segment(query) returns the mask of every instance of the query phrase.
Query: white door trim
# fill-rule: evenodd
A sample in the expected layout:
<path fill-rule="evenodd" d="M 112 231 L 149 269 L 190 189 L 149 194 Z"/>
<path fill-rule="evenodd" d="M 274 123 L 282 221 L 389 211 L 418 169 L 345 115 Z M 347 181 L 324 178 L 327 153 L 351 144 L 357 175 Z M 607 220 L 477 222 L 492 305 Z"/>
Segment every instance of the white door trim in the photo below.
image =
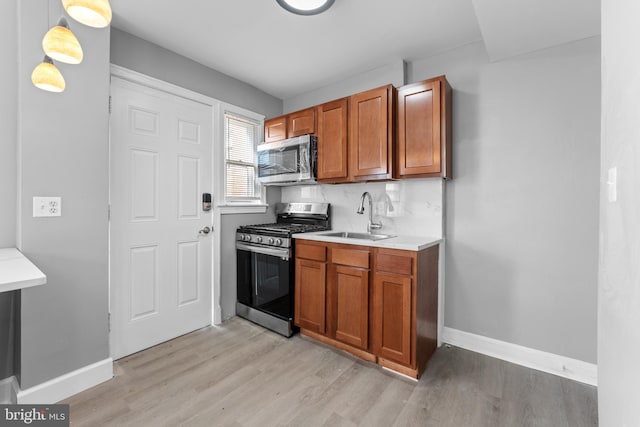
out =
<path fill-rule="evenodd" d="M 218 124 L 217 115 L 219 114 L 221 102 L 215 99 L 193 91 L 111 63 L 110 68 L 111 76 L 162 91 L 207 105 L 212 107 L 212 124 L 213 128 L 212 137 L 212 166 L 214 170 L 212 181 L 219 174 L 215 172 L 220 163 L 216 161 L 216 148 L 215 139 L 219 132 L 217 128 Z M 220 324 L 222 320 L 222 313 L 220 293 L 221 286 L 220 265 L 220 234 L 221 222 L 220 211 L 216 208 L 220 203 L 219 194 L 214 193 L 212 197 L 213 215 L 213 227 L 212 252 L 213 256 L 212 265 L 212 306 L 211 320 L 212 324 Z M 109 301 L 111 313 L 111 293 L 110 291 Z M 217 188 L 213 181 L 210 188 Z M 111 282 L 109 277 L 109 287 L 111 292 Z M 108 171 L 111 173 L 111 163 Z M 111 261 L 109 258 L 109 266 Z"/>

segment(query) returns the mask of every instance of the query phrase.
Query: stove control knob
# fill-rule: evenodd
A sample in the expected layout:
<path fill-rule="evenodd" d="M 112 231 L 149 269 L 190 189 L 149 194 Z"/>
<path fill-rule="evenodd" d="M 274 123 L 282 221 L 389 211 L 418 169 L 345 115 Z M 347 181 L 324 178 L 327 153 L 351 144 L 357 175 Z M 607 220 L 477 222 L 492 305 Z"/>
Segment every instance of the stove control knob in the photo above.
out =
<path fill-rule="evenodd" d="M 249 235 L 243 235 L 243 240 L 247 241 L 251 241 L 251 236 Z"/>
<path fill-rule="evenodd" d="M 269 244 L 272 245 L 274 244 L 274 240 L 273 238 L 269 238 L 268 241 Z"/>
<path fill-rule="evenodd" d="M 244 236 L 243 234 L 239 234 L 238 236 L 238 240 L 244 241 L 242 240 L 244 240 Z"/>
<path fill-rule="evenodd" d="M 263 240 L 261 236 L 257 236 L 259 237 L 256 237 L 256 241 L 259 243 L 263 242 L 261 241 Z"/>
<path fill-rule="evenodd" d="M 280 239 L 276 239 L 275 242 L 276 245 L 278 246 L 282 245 L 282 240 Z"/>

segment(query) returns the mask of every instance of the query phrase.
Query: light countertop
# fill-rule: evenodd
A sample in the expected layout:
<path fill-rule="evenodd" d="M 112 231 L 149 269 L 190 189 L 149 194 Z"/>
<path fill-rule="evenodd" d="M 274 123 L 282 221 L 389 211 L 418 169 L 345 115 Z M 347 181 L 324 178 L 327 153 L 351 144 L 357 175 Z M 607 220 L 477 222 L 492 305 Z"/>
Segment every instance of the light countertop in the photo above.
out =
<path fill-rule="evenodd" d="M 46 284 L 46 276 L 28 259 L 16 248 L 2 248 L 0 251 L 0 292 L 5 292 L 35 286 Z"/>
<path fill-rule="evenodd" d="M 438 244 L 442 242 L 441 238 L 424 237 L 416 236 L 403 236 L 401 235 L 386 239 L 380 240 L 374 240 L 350 238 L 328 236 L 324 235 L 336 231 L 322 231 L 324 232 L 301 233 L 295 234 L 291 237 L 298 239 L 303 239 L 317 241 L 346 244 L 375 247 L 383 248 L 407 250 L 412 251 L 419 251 Z"/>

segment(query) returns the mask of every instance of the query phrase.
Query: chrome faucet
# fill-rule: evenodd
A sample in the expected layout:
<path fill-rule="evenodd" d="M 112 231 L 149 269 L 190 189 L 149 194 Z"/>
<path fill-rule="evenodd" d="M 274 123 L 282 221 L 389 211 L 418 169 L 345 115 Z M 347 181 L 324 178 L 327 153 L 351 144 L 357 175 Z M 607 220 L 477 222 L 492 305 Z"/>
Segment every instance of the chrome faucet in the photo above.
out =
<path fill-rule="evenodd" d="M 362 195 L 359 207 L 358 206 L 357 214 L 363 214 L 365 209 L 364 204 L 365 202 L 365 198 L 368 198 L 369 220 L 367 226 L 367 232 L 370 233 L 374 230 L 379 230 L 382 226 L 382 222 L 373 222 L 373 217 L 372 198 L 369 192 L 365 191 Z"/>

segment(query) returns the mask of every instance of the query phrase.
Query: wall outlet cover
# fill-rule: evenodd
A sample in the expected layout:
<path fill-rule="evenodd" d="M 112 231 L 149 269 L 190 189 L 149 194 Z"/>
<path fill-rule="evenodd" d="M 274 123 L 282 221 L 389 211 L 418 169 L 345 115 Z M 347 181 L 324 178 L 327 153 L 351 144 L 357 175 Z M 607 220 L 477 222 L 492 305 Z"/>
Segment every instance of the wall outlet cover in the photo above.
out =
<path fill-rule="evenodd" d="M 607 197 L 609 202 L 612 203 L 617 201 L 617 167 L 612 167 L 608 169 L 607 176 Z"/>
<path fill-rule="evenodd" d="M 61 197 L 41 197 L 37 196 L 33 198 L 33 217 L 57 217 L 61 216 Z"/>

